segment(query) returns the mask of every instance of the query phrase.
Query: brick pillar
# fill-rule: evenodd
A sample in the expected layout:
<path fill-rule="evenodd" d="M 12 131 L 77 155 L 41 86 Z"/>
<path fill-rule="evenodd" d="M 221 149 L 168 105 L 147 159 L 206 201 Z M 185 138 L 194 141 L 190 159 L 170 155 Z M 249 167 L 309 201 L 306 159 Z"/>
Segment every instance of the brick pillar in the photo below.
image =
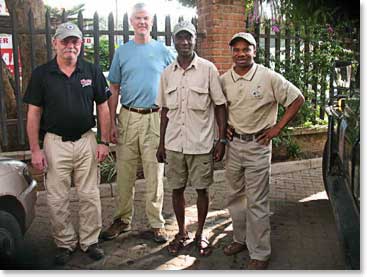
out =
<path fill-rule="evenodd" d="M 200 56 L 213 62 L 217 67 L 221 74 L 228 70 L 232 64 L 228 43 L 233 34 L 245 30 L 245 4 L 246 0 L 197 0 L 198 24 L 198 31 L 199 35 L 197 43 L 197 51 Z"/>

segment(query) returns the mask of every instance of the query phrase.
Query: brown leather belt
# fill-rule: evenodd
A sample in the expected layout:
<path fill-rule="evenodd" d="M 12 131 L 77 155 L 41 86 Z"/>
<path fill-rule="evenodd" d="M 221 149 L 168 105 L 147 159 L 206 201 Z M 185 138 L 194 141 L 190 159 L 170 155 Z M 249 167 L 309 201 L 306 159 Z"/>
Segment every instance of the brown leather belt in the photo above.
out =
<path fill-rule="evenodd" d="M 159 110 L 159 107 L 149 108 L 137 108 L 131 107 L 124 105 L 122 105 L 122 107 L 130 111 L 142 114 L 147 114 L 151 113 L 156 112 Z"/>

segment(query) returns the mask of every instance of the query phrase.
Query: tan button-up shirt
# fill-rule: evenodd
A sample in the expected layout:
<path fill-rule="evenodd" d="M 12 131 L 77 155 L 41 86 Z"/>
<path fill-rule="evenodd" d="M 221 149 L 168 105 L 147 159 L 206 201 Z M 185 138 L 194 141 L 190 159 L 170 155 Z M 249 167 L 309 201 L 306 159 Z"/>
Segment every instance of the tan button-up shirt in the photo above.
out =
<path fill-rule="evenodd" d="M 252 134 L 257 133 L 276 124 L 278 109 L 278 103 L 286 107 L 292 103 L 301 94 L 300 90 L 287 80 L 281 75 L 275 72 L 270 69 L 258 64 L 254 64 L 248 73 L 243 76 L 238 75 L 232 68 L 221 76 L 221 80 L 223 91 L 227 99 L 228 109 L 229 114 L 228 123 L 234 127 L 237 133 L 244 134 Z"/>
<path fill-rule="evenodd" d="M 209 153 L 213 147 L 215 127 L 215 122 L 214 105 L 221 105 L 227 103 L 222 91 L 218 72 L 214 64 L 204 59 L 199 57 L 195 54 L 193 61 L 185 70 L 180 67 L 177 60 L 165 69 L 161 76 L 159 92 L 157 97 L 156 104 L 161 107 L 165 107 L 169 109 L 167 116 L 169 120 L 166 131 L 165 140 L 165 148 L 172 151 L 181 152 L 185 154 L 202 154 Z"/>

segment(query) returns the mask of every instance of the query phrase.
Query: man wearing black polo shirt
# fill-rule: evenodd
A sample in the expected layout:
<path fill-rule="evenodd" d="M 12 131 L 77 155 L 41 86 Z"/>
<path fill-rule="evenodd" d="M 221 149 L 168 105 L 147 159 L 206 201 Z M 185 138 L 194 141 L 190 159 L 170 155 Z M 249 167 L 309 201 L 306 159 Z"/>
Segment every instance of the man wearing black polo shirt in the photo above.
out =
<path fill-rule="evenodd" d="M 109 140 L 110 122 L 109 111 L 107 101 L 110 95 L 107 83 L 102 73 L 98 67 L 79 58 L 82 41 L 82 33 L 75 24 L 68 22 L 62 24 L 57 28 L 53 41 L 56 57 L 51 61 L 38 67 L 33 73 L 23 101 L 28 104 L 27 131 L 32 158 L 32 164 L 36 169 L 45 171 L 46 177 L 45 187 L 47 192 L 47 199 L 54 240 L 58 248 L 55 260 L 56 264 L 62 265 L 68 262 L 78 243 L 82 251 L 86 252 L 91 259 L 98 260 L 104 257 L 104 253 L 98 244 L 98 238 L 102 227 L 100 198 L 98 186 L 99 180 L 98 162 L 104 161 L 109 151 L 108 144 Z M 71 222 L 69 207 L 69 193 L 72 179 L 75 185 L 79 199 L 79 235 L 77 235 Z M 93 113 L 93 102 L 96 102 L 101 130 L 101 142 L 97 145 L 95 136 L 91 129 L 95 124 Z M 39 145 L 40 134 L 43 139 L 43 151 Z"/>

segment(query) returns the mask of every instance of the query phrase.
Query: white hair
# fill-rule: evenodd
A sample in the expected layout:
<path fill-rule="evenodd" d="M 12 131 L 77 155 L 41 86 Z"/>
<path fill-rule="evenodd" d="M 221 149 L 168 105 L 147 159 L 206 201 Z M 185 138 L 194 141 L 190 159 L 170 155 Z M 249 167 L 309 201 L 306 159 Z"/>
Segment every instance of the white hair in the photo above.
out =
<path fill-rule="evenodd" d="M 152 18 L 153 16 L 153 14 L 150 5 L 144 2 L 140 2 L 135 4 L 134 5 L 131 10 L 130 17 L 131 17 L 136 13 L 140 12 L 141 11 L 146 11 Z"/>

